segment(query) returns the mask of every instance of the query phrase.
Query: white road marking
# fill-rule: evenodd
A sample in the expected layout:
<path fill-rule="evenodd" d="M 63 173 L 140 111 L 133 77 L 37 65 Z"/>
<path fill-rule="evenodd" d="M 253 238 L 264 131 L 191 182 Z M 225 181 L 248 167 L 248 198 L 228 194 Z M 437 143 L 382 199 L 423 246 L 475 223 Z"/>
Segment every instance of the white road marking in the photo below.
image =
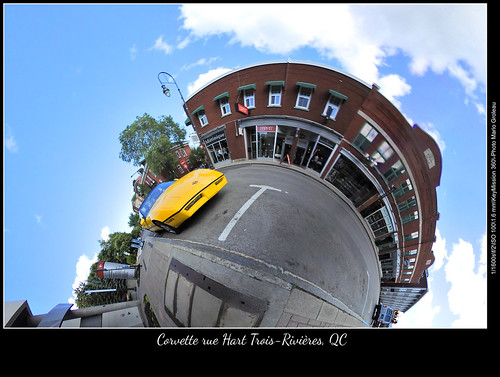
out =
<path fill-rule="evenodd" d="M 236 224 L 241 217 L 256 199 L 263 193 L 267 190 L 272 190 L 276 191 L 281 192 L 281 190 L 269 186 L 261 185 L 248 185 L 251 187 L 257 187 L 261 189 L 255 193 L 238 211 L 230 221 L 217 240 L 221 241 L 225 241 L 232 229 Z"/>

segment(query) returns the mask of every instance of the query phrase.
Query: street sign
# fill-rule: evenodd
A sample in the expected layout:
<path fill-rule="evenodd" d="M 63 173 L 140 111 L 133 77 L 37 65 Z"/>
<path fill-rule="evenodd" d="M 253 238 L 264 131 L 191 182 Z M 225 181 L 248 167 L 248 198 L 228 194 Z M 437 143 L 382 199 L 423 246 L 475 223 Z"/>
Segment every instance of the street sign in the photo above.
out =
<path fill-rule="evenodd" d="M 235 104 L 235 109 L 236 111 L 245 115 L 249 115 L 249 109 L 243 105 L 238 103 Z"/>

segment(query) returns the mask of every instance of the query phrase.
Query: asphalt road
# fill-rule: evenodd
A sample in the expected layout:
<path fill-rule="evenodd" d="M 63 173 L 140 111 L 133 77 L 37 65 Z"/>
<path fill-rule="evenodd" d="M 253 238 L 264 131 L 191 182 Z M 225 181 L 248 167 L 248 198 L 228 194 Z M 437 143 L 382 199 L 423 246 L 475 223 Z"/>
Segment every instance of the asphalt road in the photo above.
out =
<path fill-rule="evenodd" d="M 182 226 L 182 234 L 163 233 L 162 237 L 204 245 L 212 253 L 224 253 L 227 258 L 238 259 L 239 263 L 252 264 L 285 272 L 290 281 L 321 296 L 330 295 L 369 322 L 374 307 L 378 301 L 380 285 L 379 269 L 372 242 L 359 218 L 335 193 L 316 180 L 293 170 L 275 166 L 255 164 L 228 165 L 220 169 L 226 176 L 228 183 L 223 189 Z"/>

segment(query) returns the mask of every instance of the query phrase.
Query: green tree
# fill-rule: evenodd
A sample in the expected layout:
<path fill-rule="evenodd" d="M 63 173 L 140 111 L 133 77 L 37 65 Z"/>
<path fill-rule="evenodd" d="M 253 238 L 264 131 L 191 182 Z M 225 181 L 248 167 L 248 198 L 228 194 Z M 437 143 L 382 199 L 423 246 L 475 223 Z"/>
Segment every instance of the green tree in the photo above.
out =
<path fill-rule="evenodd" d="M 172 151 L 176 144 L 181 144 L 185 138 L 186 134 L 185 130 L 180 128 L 179 124 L 174 122 L 171 116 L 162 116 L 157 120 L 145 113 L 143 116 L 139 117 L 123 131 L 119 134 L 119 140 L 121 144 L 121 149 L 119 157 L 126 162 L 132 162 L 135 166 L 139 166 L 144 159 L 152 171 L 157 174 L 164 174 L 166 169 L 167 175 L 174 175 L 173 168 L 177 161 Z"/>
<path fill-rule="evenodd" d="M 205 153 L 203 149 L 199 147 L 198 148 L 191 150 L 191 153 L 188 160 L 190 164 L 193 168 L 196 168 L 200 166 L 205 163 Z"/>
<path fill-rule="evenodd" d="M 89 275 L 86 282 L 82 283 L 74 290 L 76 298 L 75 301 L 79 308 L 98 305 L 120 302 L 122 298 L 124 290 L 126 289 L 126 281 L 123 279 L 100 279 L 97 274 L 97 269 L 98 261 L 91 266 Z M 132 213 L 129 217 L 129 226 L 131 226 L 139 221 L 139 226 L 135 225 L 132 232 L 118 232 L 112 233 L 107 241 L 101 240 L 99 243 L 102 250 L 98 253 L 97 260 L 100 261 L 128 264 L 135 264 L 137 256 L 137 249 L 131 247 L 132 238 L 138 238 L 140 230 L 140 221 L 138 215 Z M 97 289 L 107 289 L 110 288 L 115 288 L 122 291 L 99 293 L 95 293 L 88 295 L 85 291 Z"/>

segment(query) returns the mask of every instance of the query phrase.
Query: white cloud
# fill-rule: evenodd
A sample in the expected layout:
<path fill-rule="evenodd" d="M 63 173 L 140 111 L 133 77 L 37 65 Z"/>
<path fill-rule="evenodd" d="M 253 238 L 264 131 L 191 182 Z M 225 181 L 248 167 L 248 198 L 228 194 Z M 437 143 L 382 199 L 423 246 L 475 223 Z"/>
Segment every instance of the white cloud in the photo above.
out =
<path fill-rule="evenodd" d="M 18 150 L 18 146 L 12 131 L 11 127 L 7 124 L 6 123 L 5 135 L 4 144 L 8 151 L 12 153 L 16 153 Z"/>
<path fill-rule="evenodd" d="M 156 41 L 154 45 L 150 49 L 161 51 L 163 51 L 166 55 L 170 54 L 173 50 L 173 47 L 163 40 L 163 36 L 161 34 Z"/>
<path fill-rule="evenodd" d="M 386 83 L 385 95 L 393 99 L 408 94 L 411 89 L 402 77 L 381 77 L 379 67 L 385 64 L 385 58 L 400 52 L 408 56 L 412 74 L 423 75 L 429 69 L 438 74 L 447 72 L 460 81 L 470 96 L 480 83 L 486 85 L 486 4 L 405 5 L 389 4 L 378 5 L 316 4 L 219 4 L 185 4 L 180 7 L 183 28 L 190 31 L 189 37 L 183 40 L 183 47 L 192 40 L 225 34 L 231 38 L 229 44 L 238 43 L 244 46 L 252 46 L 261 52 L 279 54 L 287 54 L 302 47 L 312 47 L 329 59 L 337 59 L 345 70 L 369 83 L 380 83 L 380 79 Z"/>
<path fill-rule="evenodd" d="M 42 216 L 37 214 L 34 215 L 34 216 L 36 220 L 36 221 L 39 225 L 42 221 Z"/>
<path fill-rule="evenodd" d="M 430 269 L 430 273 L 440 270 L 444 263 L 445 258 L 447 258 L 446 239 L 442 238 L 440 231 L 436 228 L 436 241 L 432 249 L 434 254 L 435 260 L 433 264 Z"/>
<path fill-rule="evenodd" d="M 446 146 L 445 142 L 433 124 L 429 122 L 422 122 L 424 123 L 419 123 L 419 126 L 435 140 L 439 147 L 441 151 L 442 154 L 446 147 Z"/>
<path fill-rule="evenodd" d="M 207 73 L 201 74 L 198 77 L 194 82 L 188 84 L 188 95 L 192 94 L 209 82 L 227 72 L 231 71 L 231 69 L 227 68 L 220 67 L 215 69 L 209 70 Z"/>
<path fill-rule="evenodd" d="M 452 323 L 452 327 L 470 328 L 475 327 L 486 328 L 487 303 L 486 252 L 487 248 L 486 235 L 481 238 L 481 253 L 477 263 L 472 244 L 461 239 L 457 244 L 453 244 L 452 251 L 445 266 L 446 280 L 451 283 L 451 288 L 448 293 L 448 299 L 450 311 L 454 314 L 460 317 Z"/>
<path fill-rule="evenodd" d="M 209 65 L 213 62 L 219 59 L 219 57 L 211 57 L 209 58 L 202 58 L 197 61 L 197 62 L 189 64 L 186 64 L 181 67 L 181 71 L 186 71 L 194 67 L 198 66 Z"/>
<path fill-rule="evenodd" d="M 441 310 L 441 306 L 433 306 L 433 301 L 434 295 L 431 286 L 433 281 L 431 277 L 428 280 L 428 292 L 406 313 L 401 313 L 398 317 L 398 323 L 393 327 L 400 328 L 429 328 L 433 327 L 433 319 Z"/>
<path fill-rule="evenodd" d="M 377 83 L 380 87 L 380 92 L 389 100 L 396 106 L 400 109 L 402 104 L 394 97 L 399 97 L 407 95 L 411 92 L 411 86 L 407 83 L 405 79 L 399 75 L 395 74 L 391 74 L 380 78 Z"/>
<path fill-rule="evenodd" d="M 107 226 L 106 226 L 101 229 L 101 239 L 108 242 L 110 233 L 110 228 Z"/>
<path fill-rule="evenodd" d="M 97 262 L 97 253 L 95 253 L 91 260 L 86 254 L 82 254 L 79 258 L 76 264 L 76 276 L 72 285 L 73 291 L 79 286 L 81 282 L 86 282 L 89 275 L 91 265 Z M 76 296 L 73 292 L 73 297 L 68 298 L 68 302 L 76 306 L 75 301 Z"/>
<path fill-rule="evenodd" d="M 447 252 L 446 241 L 437 228 L 436 233 L 436 241 L 433 248 L 436 262 L 431 266 L 428 281 L 429 291 L 419 302 L 406 313 L 401 314 L 396 327 L 432 327 L 433 318 L 441 311 L 441 306 L 433 306 L 433 276 L 444 269 L 446 281 L 450 283 L 451 287 L 447 293 L 449 312 L 459 317 L 449 325 L 463 328 L 486 327 L 486 318 L 487 308 L 486 304 L 487 290 L 487 238 L 485 233 L 480 240 L 480 254 L 478 259 L 475 255 L 472 244 L 461 239 L 457 243 L 452 245 L 451 253 Z"/>
<path fill-rule="evenodd" d="M 135 60 L 135 59 L 137 55 L 137 47 L 135 43 L 129 50 L 130 58 L 132 61 Z"/>

